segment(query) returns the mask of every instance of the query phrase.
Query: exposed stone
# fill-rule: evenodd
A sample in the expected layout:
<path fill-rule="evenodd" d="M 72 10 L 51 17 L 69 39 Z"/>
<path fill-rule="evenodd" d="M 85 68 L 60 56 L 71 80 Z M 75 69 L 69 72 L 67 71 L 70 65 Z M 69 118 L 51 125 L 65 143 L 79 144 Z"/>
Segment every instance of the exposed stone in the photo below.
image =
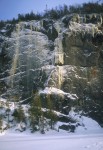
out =
<path fill-rule="evenodd" d="M 6 84 L 6 88 L 0 87 L 0 94 L 12 96 L 13 95 L 17 97 L 19 93 L 21 100 L 28 99 L 28 100 L 32 97 L 32 93 L 36 93 L 40 89 L 45 89 L 45 87 L 53 87 L 71 95 L 76 95 L 77 98 L 75 102 L 72 96 L 72 99 L 66 95 L 62 98 L 60 94 L 51 94 L 51 99 L 57 110 L 62 112 L 68 114 L 71 106 L 84 105 L 87 103 L 95 101 L 97 105 L 100 105 L 100 108 L 103 107 L 103 101 L 102 103 L 103 95 L 103 24 L 102 20 L 103 16 L 98 14 L 92 14 L 82 15 L 74 14 L 72 15 L 68 15 L 60 20 L 55 21 L 46 19 L 39 21 L 24 22 L 20 23 L 15 26 L 16 30 L 12 31 L 9 36 L 2 34 L 0 38 L 0 81 L 1 85 Z M 45 98 L 48 94 L 42 93 L 42 97 L 46 100 Z M 13 100 L 14 96 L 10 99 Z"/>

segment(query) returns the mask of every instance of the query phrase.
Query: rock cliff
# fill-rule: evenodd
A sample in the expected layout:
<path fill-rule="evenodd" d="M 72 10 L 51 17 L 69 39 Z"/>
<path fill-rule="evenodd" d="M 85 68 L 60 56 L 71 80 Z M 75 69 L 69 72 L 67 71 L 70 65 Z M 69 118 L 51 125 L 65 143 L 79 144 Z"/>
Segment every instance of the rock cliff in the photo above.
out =
<path fill-rule="evenodd" d="M 72 107 L 75 107 L 78 111 L 82 110 L 84 114 L 90 116 L 101 124 L 103 123 L 103 63 L 103 14 L 94 14 L 82 15 L 74 14 L 65 16 L 61 19 L 56 21 L 51 19 L 43 19 L 39 21 L 20 22 L 13 26 L 10 24 L 3 27 L 0 32 L 0 92 L 1 96 L 10 99 L 10 101 L 17 99 L 24 103 L 28 103 L 31 98 L 33 93 L 39 92 L 41 98 L 45 100 L 49 92 L 50 95 L 55 107 L 54 109 L 59 111 L 67 115 Z M 7 31 L 7 26 L 12 27 L 13 31 L 8 36 Z"/>

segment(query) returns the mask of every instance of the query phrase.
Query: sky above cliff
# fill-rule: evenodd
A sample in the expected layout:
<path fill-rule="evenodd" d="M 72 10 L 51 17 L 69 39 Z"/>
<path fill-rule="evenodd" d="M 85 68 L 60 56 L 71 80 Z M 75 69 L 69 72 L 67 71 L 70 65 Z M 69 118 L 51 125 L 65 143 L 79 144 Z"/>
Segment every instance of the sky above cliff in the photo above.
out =
<path fill-rule="evenodd" d="M 28 13 L 32 11 L 36 13 L 39 12 L 43 12 L 46 8 L 46 4 L 48 8 L 48 9 L 53 8 L 57 7 L 55 6 L 64 5 L 62 4 L 70 5 L 81 4 L 81 3 L 94 1 L 96 0 L 0 0 L 0 20 L 4 20 L 11 19 L 14 17 L 14 18 L 18 18 L 17 17 L 19 13 L 22 14 Z"/>

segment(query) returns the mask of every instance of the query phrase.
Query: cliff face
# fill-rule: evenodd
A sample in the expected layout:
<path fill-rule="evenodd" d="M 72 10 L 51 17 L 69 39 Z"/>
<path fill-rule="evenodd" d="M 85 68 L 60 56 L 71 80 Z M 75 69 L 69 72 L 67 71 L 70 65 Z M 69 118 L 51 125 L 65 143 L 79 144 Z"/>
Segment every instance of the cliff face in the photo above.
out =
<path fill-rule="evenodd" d="M 102 109 L 103 105 L 103 25 L 102 18 L 103 20 L 103 15 L 94 14 L 88 15 L 82 15 L 74 14 L 63 17 L 61 20 L 56 21 L 47 19 L 44 19 L 40 21 L 22 22 L 14 26 L 14 29 L 10 37 L 6 36 L 7 31 L 5 26 L 1 31 L 0 41 L 1 45 L 0 52 L 0 86 L 1 84 L 0 91 L 2 96 L 6 97 L 10 97 L 11 101 L 15 98 L 19 97 L 19 100 L 27 100 L 31 98 L 33 92 L 39 91 L 40 95 L 45 99 L 43 95 L 51 94 L 51 98 L 55 105 L 55 109 L 68 114 L 71 107 L 75 106 L 78 110 L 82 110 L 101 123 L 103 120 L 103 113 Z M 56 92 L 53 92 L 55 88 Z"/>
<path fill-rule="evenodd" d="M 70 25 L 70 28 L 72 28 L 72 35 L 71 33 L 70 35 L 71 31 L 67 33 L 64 36 L 64 42 L 65 48 L 64 46 L 65 56 L 64 61 L 66 65 L 70 65 L 75 66 L 75 70 L 73 75 L 72 77 L 74 81 L 73 80 L 74 89 L 72 88 L 73 91 L 78 94 L 82 96 L 81 97 L 86 94 L 96 99 L 100 99 L 100 98 L 102 95 L 102 90 L 101 86 L 97 86 L 102 82 L 102 54 L 101 56 L 103 46 L 102 43 L 102 40 L 101 40 L 103 37 L 102 32 L 98 30 L 96 30 L 96 27 L 91 24 L 86 25 L 82 25 L 84 24 L 78 26 L 78 23 L 72 23 L 74 24 Z M 101 41 L 99 41 L 99 37 L 101 37 L 100 39 Z"/>

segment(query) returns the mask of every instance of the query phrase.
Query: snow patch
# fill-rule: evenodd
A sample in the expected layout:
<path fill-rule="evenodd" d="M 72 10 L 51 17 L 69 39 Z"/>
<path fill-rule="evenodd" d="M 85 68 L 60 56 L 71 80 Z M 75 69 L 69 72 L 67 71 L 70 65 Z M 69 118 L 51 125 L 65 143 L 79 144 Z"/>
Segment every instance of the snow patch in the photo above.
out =
<path fill-rule="evenodd" d="M 44 94 L 42 93 L 46 94 L 50 94 L 54 93 L 55 94 L 60 94 L 58 95 L 62 94 L 60 95 L 65 95 L 69 98 L 73 100 L 79 99 L 78 98 L 76 94 L 73 94 L 67 93 L 59 89 L 52 87 L 47 87 L 43 90 L 41 90 L 40 89 L 39 94 Z"/>

